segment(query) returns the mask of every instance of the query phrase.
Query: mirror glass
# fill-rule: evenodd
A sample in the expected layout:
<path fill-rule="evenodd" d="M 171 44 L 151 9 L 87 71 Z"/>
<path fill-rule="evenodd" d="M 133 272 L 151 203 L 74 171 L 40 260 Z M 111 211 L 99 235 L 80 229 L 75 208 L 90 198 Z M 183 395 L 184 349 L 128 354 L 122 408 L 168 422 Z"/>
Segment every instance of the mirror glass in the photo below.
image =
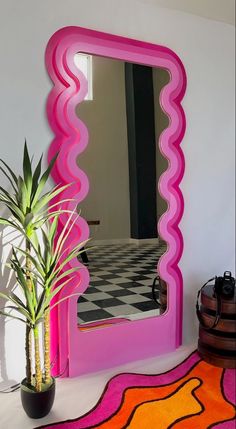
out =
<path fill-rule="evenodd" d="M 166 250 L 166 245 L 158 235 L 157 228 L 158 220 L 167 208 L 158 191 L 158 180 L 168 165 L 166 159 L 161 155 L 158 144 L 161 132 L 168 126 L 168 118 L 161 109 L 159 100 L 161 90 L 170 80 L 169 74 L 166 70 L 128 63 L 117 60 L 84 54 L 76 54 L 75 63 L 88 81 L 88 92 L 84 101 L 77 106 L 76 113 L 85 124 L 89 133 L 89 143 L 86 149 L 78 158 L 78 166 L 87 173 L 90 184 L 90 190 L 85 200 L 80 203 L 81 216 L 89 223 L 91 240 L 88 247 L 94 246 L 78 258 L 89 267 L 90 282 L 86 291 L 78 300 L 78 324 L 81 329 L 91 328 L 148 317 L 161 315 L 167 308 L 167 288 L 165 283 L 157 277 L 157 264 L 160 257 Z"/>

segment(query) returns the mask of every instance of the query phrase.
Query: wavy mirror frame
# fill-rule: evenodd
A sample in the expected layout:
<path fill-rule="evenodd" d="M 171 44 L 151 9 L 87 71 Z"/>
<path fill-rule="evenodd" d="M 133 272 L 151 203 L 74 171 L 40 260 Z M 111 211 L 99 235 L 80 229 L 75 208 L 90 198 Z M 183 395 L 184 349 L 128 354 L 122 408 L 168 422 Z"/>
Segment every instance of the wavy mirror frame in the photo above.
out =
<path fill-rule="evenodd" d="M 53 178 L 56 184 L 74 183 L 54 202 L 59 204 L 62 199 L 71 198 L 75 200 L 64 204 L 63 208 L 73 209 L 87 196 L 89 189 L 89 182 L 85 172 L 80 169 L 77 163 L 77 158 L 86 148 L 89 137 L 87 127 L 76 115 L 75 108 L 84 99 L 87 89 L 87 83 L 81 72 L 75 67 L 74 54 L 82 52 L 165 69 L 170 73 L 170 81 L 162 90 L 160 97 L 162 109 L 169 118 L 169 126 L 162 132 L 159 142 L 160 151 L 168 161 L 168 168 L 161 177 L 158 185 L 160 194 L 167 201 L 168 209 L 161 218 L 158 225 L 159 234 L 167 244 L 167 250 L 160 260 L 157 268 L 160 276 L 168 284 L 168 307 L 166 313 L 160 316 L 120 323 L 112 326 L 82 331 L 78 329 L 77 314 L 77 304 L 78 296 L 69 297 L 51 311 L 51 357 L 54 363 L 53 375 L 64 372 L 63 376 L 73 376 L 96 371 L 128 362 L 170 352 L 180 346 L 182 341 L 182 316 L 183 284 L 182 275 L 178 265 L 183 249 L 183 240 L 179 225 L 184 209 L 184 201 L 179 185 L 184 173 L 184 158 L 180 145 L 184 135 L 186 126 L 185 116 L 181 104 L 186 88 L 186 74 L 182 63 L 177 55 L 168 48 L 153 44 L 77 27 L 67 27 L 59 30 L 49 40 L 46 51 L 46 66 L 50 77 L 54 85 L 48 97 L 47 106 L 47 115 L 49 124 L 54 134 L 54 138 L 48 150 L 48 162 L 59 151 L 59 155 L 52 173 Z M 84 293 L 89 283 L 89 270 L 75 259 L 70 265 L 81 267 L 60 294 L 59 299 L 65 298 L 71 293 Z M 71 246 L 89 237 L 89 229 L 86 221 L 80 216 L 69 236 L 67 246 Z M 67 215 L 63 213 L 60 217 L 59 229 L 67 222 Z"/>

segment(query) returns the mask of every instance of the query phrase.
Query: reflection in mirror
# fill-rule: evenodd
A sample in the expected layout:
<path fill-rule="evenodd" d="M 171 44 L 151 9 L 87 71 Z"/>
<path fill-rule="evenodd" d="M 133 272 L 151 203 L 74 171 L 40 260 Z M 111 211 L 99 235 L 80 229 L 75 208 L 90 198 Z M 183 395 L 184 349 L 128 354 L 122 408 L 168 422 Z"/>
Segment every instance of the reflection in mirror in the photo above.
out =
<path fill-rule="evenodd" d="M 80 204 L 81 213 L 90 226 L 91 245 L 95 246 L 83 255 L 83 261 L 88 267 L 90 274 L 90 283 L 86 291 L 78 300 L 78 321 L 80 329 L 91 328 L 163 314 L 167 307 L 167 285 L 157 277 L 157 264 L 160 257 L 166 250 L 166 245 L 157 234 L 157 222 L 167 208 L 158 191 L 157 184 L 161 175 L 167 168 L 167 161 L 161 155 L 158 143 L 161 132 L 168 126 L 168 119 L 162 110 L 159 101 L 161 89 L 169 82 L 169 73 L 163 69 L 153 69 L 149 67 L 101 57 L 83 55 L 83 70 L 78 53 L 74 61 L 88 80 L 88 89 L 94 95 L 77 106 L 77 115 L 85 124 L 89 132 L 89 143 L 86 149 L 78 158 L 78 166 L 87 173 L 90 184 L 89 194 Z M 87 70 L 84 60 L 89 57 Z"/>

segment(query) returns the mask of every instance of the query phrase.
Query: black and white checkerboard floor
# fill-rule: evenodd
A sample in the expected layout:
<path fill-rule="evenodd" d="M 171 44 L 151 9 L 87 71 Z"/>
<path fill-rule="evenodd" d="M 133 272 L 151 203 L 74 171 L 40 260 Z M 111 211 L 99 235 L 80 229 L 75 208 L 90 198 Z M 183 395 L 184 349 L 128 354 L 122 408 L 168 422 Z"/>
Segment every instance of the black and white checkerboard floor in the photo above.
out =
<path fill-rule="evenodd" d="M 82 324 L 95 321 L 99 321 L 116 317 L 127 317 L 131 319 L 137 318 L 137 313 L 155 311 L 159 315 L 159 309 L 152 297 L 151 289 L 153 281 L 156 275 L 156 270 L 157 262 L 166 249 L 166 245 L 162 242 L 161 244 L 146 244 L 139 246 L 134 244 L 98 246 L 88 252 L 89 263 L 88 266 L 90 274 L 90 284 L 84 294 L 78 299 L 78 323 Z"/>

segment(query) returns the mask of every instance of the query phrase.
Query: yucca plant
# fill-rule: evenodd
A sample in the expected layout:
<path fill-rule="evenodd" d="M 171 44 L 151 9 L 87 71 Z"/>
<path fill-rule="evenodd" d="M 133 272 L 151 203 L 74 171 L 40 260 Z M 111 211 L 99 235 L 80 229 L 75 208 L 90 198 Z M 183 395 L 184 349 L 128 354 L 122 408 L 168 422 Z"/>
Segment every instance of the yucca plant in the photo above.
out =
<path fill-rule="evenodd" d="M 66 242 L 78 217 L 77 213 L 71 212 L 67 221 L 57 239 L 55 245 L 55 236 L 58 224 L 58 215 L 54 216 L 53 221 L 46 220 L 43 228 L 41 228 L 42 238 L 42 244 L 38 243 L 36 247 L 32 242 L 34 254 L 29 256 L 32 266 L 31 273 L 35 283 L 40 285 L 43 290 L 43 292 L 40 298 L 37 316 L 40 321 L 43 316 L 44 326 L 44 372 L 43 379 L 46 384 L 50 383 L 51 379 L 50 368 L 51 364 L 50 359 L 50 326 L 49 322 L 50 310 L 67 298 L 59 300 L 49 307 L 51 301 L 72 278 L 71 276 L 79 267 L 68 268 L 67 265 L 82 252 L 85 245 L 88 240 L 79 243 L 71 249 L 67 248 Z M 27 258 L 27 252 L 19 248 L 16 249 Z"/>
<path fill-rule="evenodd" d="M 15 271 L 17 283 L 23 293 L 23 298 L 21 298 L 13 292 L 6 294 L 0 292 L 0 297 L 10 302 L 4 310 L 0 310 L 0 314 L 16 319 L 26 324 L 33 333 L 34 337 L 35 373 L 31 386 L 39 393 L 42 389 L 42 385 L 46 388 L 51 382 L 50 366 L 51 366 L 49 353 L 50 347 L 49 318 L 50 310 L 69 297 L 57 300 L 49 307 L 52 301 L 67 284 L 72 279 L 71 274 L 76 271 L 78 267 L 66 269 L 67 264 L 81 253 L 84 246 L 85 242 L 80 243 L 70 250 L 65 247 L 66 241 L 77 219 L 76 213 L 71 213 L 66 224 L 57 238 L 57 243 L 53 244 L 57 228 L 58 220 L 58 215 L 55 216 L 52 222 L 47 219 L 42 230 L 43 243 L 36 246 L 32 241 L 30 243 L 33 249 L 33 254 L 29 254 L 26 250 L 21 249 L 17 247 L 13 250 L 10 267 Z M 42 371 L 39 342 L 39 324 L 44 322 L 44 371 Z M 27 280 L 29 269 L 21 260 L 18 255 L 22 255 L 26 258 L 29 258 L 31 263 L 30 273 L 32 285 L 29 290 Z M 13 310 L 18 313 L 10 314 Z M 67 296 L 74 296 L 70 294 Z"/>
<path fill-rule="evenodd" d="M 10 191 L 0 186 L 0 203 L 3 203 L 9 210 L 11 214 L 11 218 L 0 218 L 0 223 L 14 228 L 24 235 L 25 239 L 25 248 L 28 255 L 31 251 L 31 243 L 34 242 L 37 244 L 37 236 L 36 232 L 43 224 L 43 223 L 57 212 L 48 213 L 48 205 L 53 199 L 57 195 L 67 188 L 68 184 L 60 187 L 56 186 L 49 192 L 43 193 L 46 184 L 56 159 L 57 154 L 52 160 L 46 170 L 41 175 L 42 165 L 42 155 L 33 171 L 32 160 L 30 160 L 28 149 L 25 141 L 23 160 L 23 175 L 16 175 L 6 162 L 0 158 L 0 169 L 8 181 L 10 187 Z M 31 331 L 28 325 L 26 327 L 26 341 L 25 345 L 26 353 L 26 373 L 28 384 L 32 383 L 32 365 L 31 346 L 32 340 L 31 335 Z M 33 287 L 30 271 L 31 265 L 30 258 L 26 257 L 26 279 L 29 292 Z M 51 210 L 56 206 L 51 205 Z"/>
<path fill-rule="evenodd" d="M 49 341 L 50 337 L 49 328 L 49 305 L 51 301 L 69 281 L 66 277 L 72 274 L 75 269 L 66 270 L 65 265 L 78 254 L 84 243 L 80 244 L 73 249 L 63 249 L 67 238 L 76 219 L 76 213 L 71 213 L 65 226 L 57 239 L 57 244 L 53 245 L 58 225 L 58 217 L 62 210 L 53 209 L 58 205 L 52 203 L 54 197 L 66 189 L 68 185 L 55 187 L 48 192 L 44 192 L 45 186 L 56 159 L 55 156 L 46 170 L 41 174 L 42 162 L 42 155 L 34 170 L 30 159 L 27 144 L 25 143 L 23 159 L 23 174 L 18 177 L 2 159 L 0 169 L 8 180 L 11 192 L 0 186 L 0 202 L 8 208 L 11 214 L 11 218 L 0 218 L 0 224 L 12 227 L 21 233 L 25 241 L 25 249 L 14 249 L 11 261 L 11 267 L 16 274 L 17 282 L 23 294 L 22 299 L 13 292 L 6 294 L 0 293 L 1 297 L 12 302 L 1 313 L 2 315 L 16 318 L 26 324 L 26 342 L 25 346 L 26 356 L 26 377 L 28 386 L 34 386 L 36 391 L 40 391 L 42 387 L 42 381 L 47 385 L 51 381 L 50 366 Z M 45 371 L 42 376 L 41 363 L 39 353 L 39 336 L 38 325 L 44 320 L 44 365 Z M 34 335 L 35 365 L 35 377 L 32 371 L 32 331 Z M 20 262 L 19 254 L 24 257 L 24 263 Z M 39 242 L 39 236 L 43 237 L 43 246 Z M 16 311 L 19 315 L 11 314 L 12 309 Z M 61 204 L 70 200 L 60 200 Z M 47 211 L 50 203 L 50 212 Z"/>

